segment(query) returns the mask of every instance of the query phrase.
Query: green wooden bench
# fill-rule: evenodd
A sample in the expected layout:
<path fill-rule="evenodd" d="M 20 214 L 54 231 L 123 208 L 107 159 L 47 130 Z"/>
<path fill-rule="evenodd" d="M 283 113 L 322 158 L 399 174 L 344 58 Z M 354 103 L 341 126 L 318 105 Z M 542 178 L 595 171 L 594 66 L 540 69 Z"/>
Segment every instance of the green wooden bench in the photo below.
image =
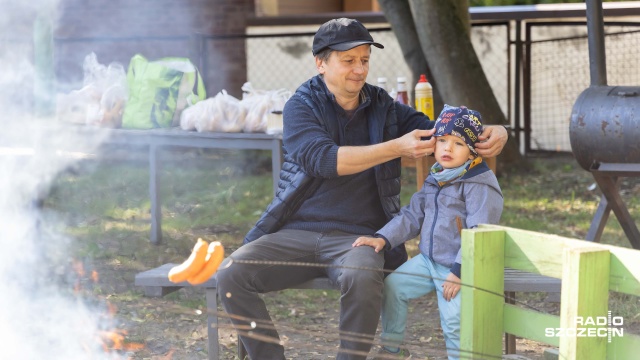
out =
<path fill-rule="evenodd" d="M 560 293 L 561 284 L 559 279 L 510 269 L 505 269 L 504 278 L 504 291 L 506 299 L 510 299 L 510 303 L 515 303 L 515 292 L 535 292 Z M 160 297 L 185 287 L 193 286 L 186 282 L 176 284 L 168 281 L 168 271 L 177 264 L 165 264 L 159 267 L 139 273 L 135 277 L 135 285 L 144 287 L 145 296 Z M 218 360 L 220 351 L 218 342 L 217 289 L 215 277 L 196 287 L 205 288 L 208 319 L 208 360 Z M 317 289 L 338 290 L 328 281 L 328 278 L 319 278 L 297 285 L 294 289 Z M 514 354 L 516 350 L 515 336 L 505 333 L 505 348 L 507 354 Z M 238 346 L 238 354 L 240 359 L 244 359 L 247 354 L 240 340 Z"/>

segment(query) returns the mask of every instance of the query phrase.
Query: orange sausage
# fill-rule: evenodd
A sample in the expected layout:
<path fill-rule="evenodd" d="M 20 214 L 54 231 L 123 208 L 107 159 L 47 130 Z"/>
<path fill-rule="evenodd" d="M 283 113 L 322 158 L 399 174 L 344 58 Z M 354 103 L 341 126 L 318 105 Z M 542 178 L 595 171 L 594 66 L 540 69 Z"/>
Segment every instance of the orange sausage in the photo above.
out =
<path fill-rule="evenodd" d="M 208 253 L 206 259 L 206 263 L 199 273 L 193 275 L 187 280 L 190 284 L 195 285 L 201 284 L 205 282 L 210 279 L 212 275 L 216 272 L 221 263 L 224 258 L 224 248 L 220 242 L 216 241 L 209 244 L 208 249 Z"/>
<path fill-rule="evenodd" d="M 174 267 L 169 271 L 168 277 L 171 282 L 178 283 L 185 281 L 191 276 L 199 272 L 205 264 L 205 259 L 207 255 L 208 245 L 206 241 L 199 238 L 191 254 L 187 260 L 181 264 Z"/>

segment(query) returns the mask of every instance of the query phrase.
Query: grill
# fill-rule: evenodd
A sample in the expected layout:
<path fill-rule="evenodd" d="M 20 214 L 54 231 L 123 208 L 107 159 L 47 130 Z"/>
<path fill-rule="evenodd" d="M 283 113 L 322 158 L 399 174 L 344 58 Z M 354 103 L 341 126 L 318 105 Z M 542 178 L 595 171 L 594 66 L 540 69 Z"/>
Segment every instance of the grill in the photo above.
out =
<path fill-rule="evenodd" d="M 636 177 L 640 175 L 640 87 L 620 86 L 607 86 L 602 5 L 602 0 L 587 0 L 587 21 L 591 82 L 590 87 L 584 90 L 577 99 L 573 107 L 570 122 L 570 139 L 572 151 L 580 166 L 591 173 L 603 194 L 587 235 L 587 240 L 599 241 L 610 213 L 613 211 L 631 244 L 636 249 L 640 249 L 640 233 L 620 195 L 619 182 L 621 177 Z"/>

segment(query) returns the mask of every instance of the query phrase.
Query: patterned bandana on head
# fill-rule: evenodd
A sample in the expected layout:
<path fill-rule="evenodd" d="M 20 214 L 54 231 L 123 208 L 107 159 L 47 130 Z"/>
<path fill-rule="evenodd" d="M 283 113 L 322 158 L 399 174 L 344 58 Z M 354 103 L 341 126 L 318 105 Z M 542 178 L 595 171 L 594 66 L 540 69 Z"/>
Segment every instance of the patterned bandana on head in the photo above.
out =
<path fill-rule="evenodd" d="M 473 154 L 477 155 L 474 145 L 478 141 L 478 137 L 483 131 L 483 126 L 481 122 L 481 116 L 479 112 L 466 108 L 465 106 L 455 107 L 445 104 L 444 108 L 437 119 L 435 126 L 436 131 L 433 136 L 437 137 L 447 135 L 453 135 L 463 139 Z"/>

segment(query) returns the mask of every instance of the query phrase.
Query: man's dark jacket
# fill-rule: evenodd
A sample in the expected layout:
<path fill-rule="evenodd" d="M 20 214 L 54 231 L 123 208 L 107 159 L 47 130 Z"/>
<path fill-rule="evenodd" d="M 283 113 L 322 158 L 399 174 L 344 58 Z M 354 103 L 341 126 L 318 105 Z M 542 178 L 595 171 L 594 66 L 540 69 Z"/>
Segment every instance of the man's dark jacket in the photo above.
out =
<path fill-rule="evenodd" d="M 255 225 L 245 237 L 244 244 L 253 241 L 264 235 L 278 231 L 306 199 L 317 190 L 323 179 L 307 175 L 284 149 L 284 160 L 275 197 Z M 406 106 L 397 104 L 384 90 L 366 83 L 363 89 L 365 97 L 371 99 L 370 105 L 365 109 L 368 122 L 371 145 L 398 138 L 415 129 L 427 129 L 433 126 L 426 116 Z M 336 119 L 332 98 L 321 76 L 315 76 L 300 86 L 292 97 L 300 97 L 312 110 L 317 119 L 338 145 L 339 143 L 339 125 L 337 121 L 325 121 L 325 119 Z M 388 221 L 400 211 L 400 176 L 401 172 L 400 157 L 374 167 L 380 200 Z M 404 244 L 385 252 L 385 269 L 395 269 L 407 260 L 407 254 Z"/>

